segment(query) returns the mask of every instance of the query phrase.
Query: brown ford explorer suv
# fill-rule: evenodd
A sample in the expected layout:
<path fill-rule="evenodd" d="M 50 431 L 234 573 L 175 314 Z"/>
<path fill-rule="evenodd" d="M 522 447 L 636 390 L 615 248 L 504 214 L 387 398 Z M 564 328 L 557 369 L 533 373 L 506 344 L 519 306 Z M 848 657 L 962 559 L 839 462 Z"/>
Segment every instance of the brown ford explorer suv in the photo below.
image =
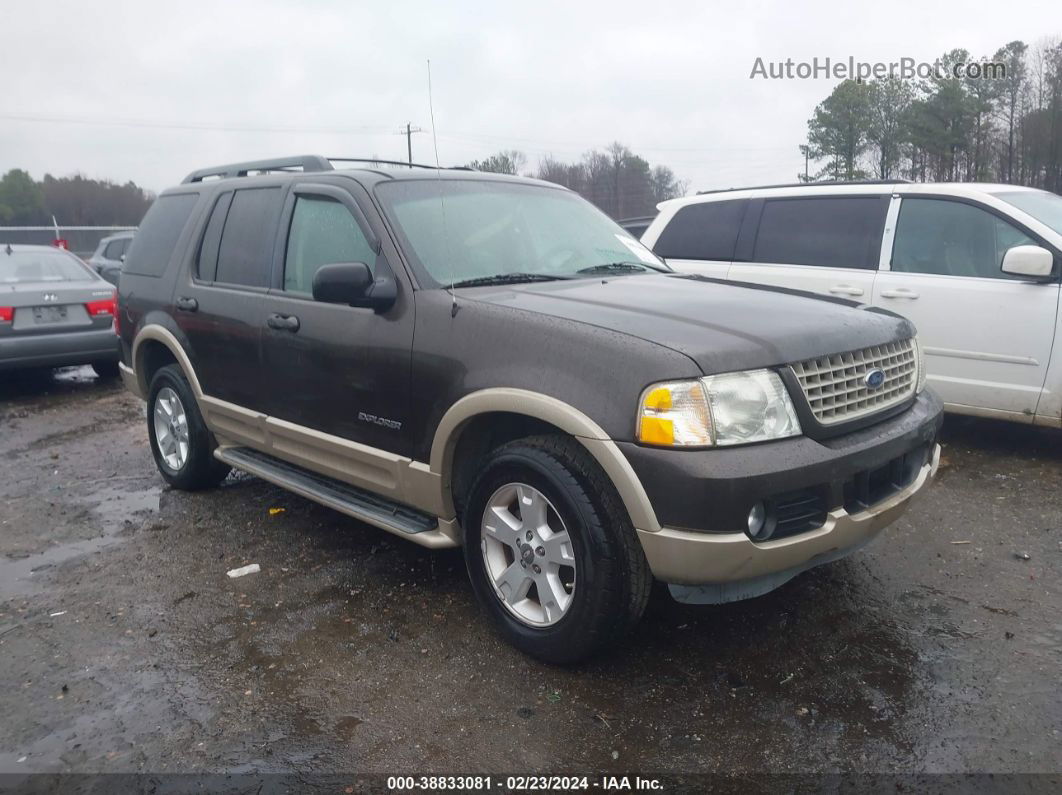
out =
<path fill-rule="evenodd" d="M 936 473 L 941 403 L 929 389 L 914 327 L 898 316 L 841 300 L 678 274 L 574 192 L 545 182 L 455 169 L 391 169 L 360 160 L 361 168 L 337 171 L 325 157 L 309 156 L 199 170 L 157 198 L 132 244 L 120 278 L 122 373 L 128 388 L 148 401 L 147 430 L 159 471 L 177 489 L 215 486 L 234 466 L 427 548 L 462 547 L 475 594 L 507 640 L 528 653 L 552 662 L 575 662 L 615 639 L 642 615 L 655 577 L 681 602 L 720 603 L 762 595 L 807 569 L 859 550 L 896 519 Z"/>

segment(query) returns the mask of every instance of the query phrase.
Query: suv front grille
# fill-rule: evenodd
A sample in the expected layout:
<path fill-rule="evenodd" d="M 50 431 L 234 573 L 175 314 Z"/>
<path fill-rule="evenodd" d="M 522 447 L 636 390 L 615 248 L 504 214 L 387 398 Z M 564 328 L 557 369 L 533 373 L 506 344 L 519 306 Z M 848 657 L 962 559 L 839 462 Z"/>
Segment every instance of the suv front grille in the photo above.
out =
<path fill-rule="evenodd" d="M 913 340 L 907 340 L 875 346 L 859 350 L 820 357 L 792 364 L 791 368 L 802 389 L 814 416 L 822 425 L 831 425 L 863 417 L 899 404 L 913 395 L 917 381 L 917 359 Z M 885 375 L 883 383 L 878 388 L 870 388 L 865 380 L 868 373 L 879 368 Z"/>

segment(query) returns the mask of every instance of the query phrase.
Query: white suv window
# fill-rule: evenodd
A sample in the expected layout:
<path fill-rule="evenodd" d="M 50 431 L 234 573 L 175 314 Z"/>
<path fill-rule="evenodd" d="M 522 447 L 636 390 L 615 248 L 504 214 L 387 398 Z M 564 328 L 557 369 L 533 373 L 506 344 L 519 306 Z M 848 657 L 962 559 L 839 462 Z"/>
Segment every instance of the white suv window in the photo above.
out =
<path fill-rule="evenodd" d="M 876 269 L 885 215 L 885 205 L 878 196 L 868 197 L 803 197 L 788 199 L 768 199 L 764 206 L 756 239 L 753 262 L 849 268 Z"/>
<path fill-rule="evenodd" d="M 896 272 L 918 273 L 951 276 L 997 278 L 1014 278 L 999 269 L 1006 251 L 1015 246 L 1037 243 L 1011 224 L 983 209 L 967 203 L 938 199 L 904 198 L 901 205 L 893 249 L 891 269 Z"/>

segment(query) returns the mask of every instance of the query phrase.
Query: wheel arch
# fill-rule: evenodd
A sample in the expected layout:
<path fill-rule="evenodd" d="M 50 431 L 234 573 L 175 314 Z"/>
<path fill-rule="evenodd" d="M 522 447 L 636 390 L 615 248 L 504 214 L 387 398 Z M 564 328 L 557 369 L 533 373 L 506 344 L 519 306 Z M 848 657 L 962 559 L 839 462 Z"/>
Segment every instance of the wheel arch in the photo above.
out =
<path fill-rule="evenodd" d="M 151 377 L 158 368 L 170 363 L 176 363 L 181 369 L 189 383 L 197 402 L 201 402 L 203 393 L 191 362 L 181 343 L 172 332 L 160 325 L 153 324 L 144 326 L 137 334 L 132 345 L 131 358 L 137 385 L 145 399 L 149 393 Z"/>
<path fill-rule="evenodd" d="M 436 430 L 430 452 L 429 469 L 441 477 L 445 510 L 455 516 L 455 474 L 460 487 L 461 467 L 455 464 L 455 455 L 468 433 L 475 433 L 493 418 L 503 415 L 509 422 L 526 423 L 529 427 L 568 434 L 578 440 L 594 458 L 614 485 L 635 527 L 648 532 L 658 532 L 660 526 L 648 497 L 637 475 L 619 448 L 600 426 L 584 413 L 562 401 L 544 394 L 515 388 L 489 388 L 472 393 L 460 399 L 445 413 Z"/>

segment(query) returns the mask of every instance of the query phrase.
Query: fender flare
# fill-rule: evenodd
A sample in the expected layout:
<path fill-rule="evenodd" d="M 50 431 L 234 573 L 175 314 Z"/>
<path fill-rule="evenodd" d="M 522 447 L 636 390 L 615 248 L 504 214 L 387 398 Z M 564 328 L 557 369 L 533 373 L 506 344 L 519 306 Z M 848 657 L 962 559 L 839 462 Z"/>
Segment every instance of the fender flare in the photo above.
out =
<path fill-rule="evenodd" d="M 141 358 L 141 349 L 144 342 L 149 340 L 156 341 L 164 345 L 171 353 L 177 361 L 190 385 L 198 403 L 202 401 L 203 393 L 193 366 L 185 350 L 175 335 L 163 326 L 156 324 L 148 324 L 138 331 L 131 347 L 131 358 L 133 373 L 142 398 L 147 398 L 150 385 L 146 380 L 146 375 Z"/>
<path fill-rule="evenodd" d="M 637 475 L 617 445 L 596 422 L 579 410 L 564 402 L 547 395 L 517 388 L 500 387 L 480 390 L 465 396 L 452 405 L 443 416 L 435 432 L 430 454 L 429 470 L 441 477 L 446 507 L 453 511 L 450 483 L 455 448 L 465 426 L 474 418 L 485 413 L 504 412 L 525 415 L 553 425 L 577 439 L 595 459 L 615 486 L 636 529 L 648 532 L 658 532 L 661 528 L 651 503 Z"/>

